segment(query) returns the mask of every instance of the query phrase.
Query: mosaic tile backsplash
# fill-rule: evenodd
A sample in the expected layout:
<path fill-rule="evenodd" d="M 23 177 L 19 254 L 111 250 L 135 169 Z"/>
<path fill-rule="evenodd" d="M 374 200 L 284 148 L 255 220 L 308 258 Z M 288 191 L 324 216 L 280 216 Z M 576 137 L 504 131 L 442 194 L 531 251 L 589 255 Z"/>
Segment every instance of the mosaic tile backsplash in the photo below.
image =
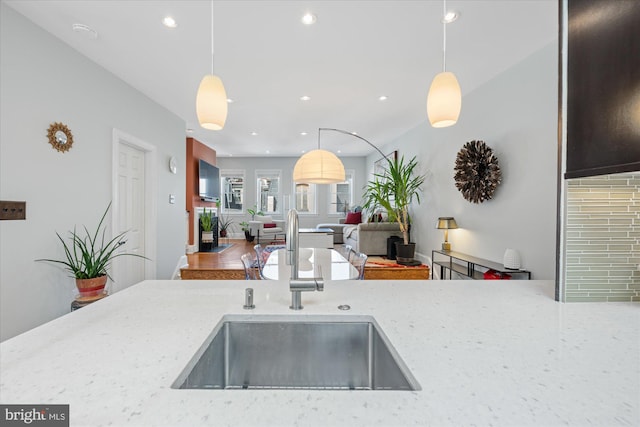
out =
<path fill-rule="evenodd" d="M 569 180 L 567 193 L 566 264 L 565 296 L 567 302 L 587 302 L 640 301 L 640 227 L 640 173 L 626 173 Z"/>

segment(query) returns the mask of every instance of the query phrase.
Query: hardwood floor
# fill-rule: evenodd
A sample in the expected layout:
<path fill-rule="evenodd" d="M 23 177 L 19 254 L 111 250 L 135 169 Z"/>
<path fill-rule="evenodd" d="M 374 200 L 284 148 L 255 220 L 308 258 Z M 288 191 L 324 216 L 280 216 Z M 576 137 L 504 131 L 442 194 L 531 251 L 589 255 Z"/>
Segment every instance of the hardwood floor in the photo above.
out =
<path fill-rule="evenodd" d="M 236 279 L 240 280 L 244 279 L 244 269 L 240 258 L 242 254 L 250 252 L 255 256 L 254 247 L 256 243 L 246 241 L 246 239 L 220 239 L 220 243 L 229 243 L 233 245 L 219 253 L 203 252 L 199 252 L 187 255 L 188 261 L 188 267 L 181 270 L 181 277 L 186 280 L 191 279 Z"/>

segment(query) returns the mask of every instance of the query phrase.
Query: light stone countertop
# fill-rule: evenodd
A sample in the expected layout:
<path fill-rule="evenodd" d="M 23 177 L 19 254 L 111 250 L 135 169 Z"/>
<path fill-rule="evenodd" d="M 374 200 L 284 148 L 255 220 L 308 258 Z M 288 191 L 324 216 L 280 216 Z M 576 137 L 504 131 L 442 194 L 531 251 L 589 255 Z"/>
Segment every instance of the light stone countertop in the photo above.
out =
<path fill-rule="evenodd" d="M 162 426 L 458 426 L 561 426 L 640 426 L 640 305 L 628 303 L 585 303 L 565 304 L 554 302 L 552 281 L 338 281 L 326 283 L 324 292 L 302 293 L 303 311 L 288 310 L 290 295 L 287 282 L 255 281 L 146 281 L 0 344 L 0 402 L 4 404 L 70 404 L 71 426 Z M 224 314 L 345 315 L 373 315 L 423 389 L 419 391 L 216 390 L 174 390 L 170 386 Z M 255 289 L 255 311 L 243 311 L 244 288 L 250 285 Z M 353 308 L 345 313 L 336 307 L 347 303 Z"/>

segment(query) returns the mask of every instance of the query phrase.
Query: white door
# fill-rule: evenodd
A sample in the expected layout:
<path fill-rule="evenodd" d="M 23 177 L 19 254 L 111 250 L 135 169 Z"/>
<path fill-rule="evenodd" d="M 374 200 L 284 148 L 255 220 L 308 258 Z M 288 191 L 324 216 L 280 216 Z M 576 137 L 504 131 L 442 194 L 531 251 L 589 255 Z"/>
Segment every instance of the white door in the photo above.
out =
<path fill-rule="evenodd" d="M 114 223 L 114 236 L 123 232 L 127 232 L 125 237 L 126 243 L 118 251 L 146 256 L 145 249 L 145 151 L 119 141 L 117 161 L 117 186 L 115 206 L 117 219 Z M 137 257 L 123 256 L 115 259 L 113 265 L 112 276 L 114 280 L 112 287 L 113 291 L 124 289 L 145 279 L 145 260 Z"/>

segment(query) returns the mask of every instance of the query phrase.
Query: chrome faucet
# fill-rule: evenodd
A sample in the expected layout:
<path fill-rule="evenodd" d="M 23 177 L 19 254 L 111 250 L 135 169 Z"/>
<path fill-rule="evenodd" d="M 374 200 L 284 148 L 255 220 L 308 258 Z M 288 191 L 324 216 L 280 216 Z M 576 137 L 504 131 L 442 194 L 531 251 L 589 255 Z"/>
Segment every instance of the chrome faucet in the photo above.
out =
<path fill-rule="evenodd" d="M 299 278 L 299 224 L 297 210 L 291 209 L 288 213 L 286 237 L 287 264 L 291 266 L 290 290 L 292 294 L 290 309 L 295 310 L 299 310 L 303 309 L 301 301 L 301 292 L 306 291 L 323 291 L 324 287 L 324 283 L 319 270 L 319 277 L 309 278 Z"/>

